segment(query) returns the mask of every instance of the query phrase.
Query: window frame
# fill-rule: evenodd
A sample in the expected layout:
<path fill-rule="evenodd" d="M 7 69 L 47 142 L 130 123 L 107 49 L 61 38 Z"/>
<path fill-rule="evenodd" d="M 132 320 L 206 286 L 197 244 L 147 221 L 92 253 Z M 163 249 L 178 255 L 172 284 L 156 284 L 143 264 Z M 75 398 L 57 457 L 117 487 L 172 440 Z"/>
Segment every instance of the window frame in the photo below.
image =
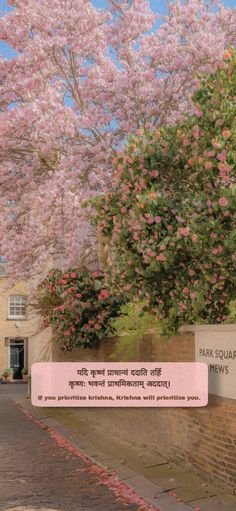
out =
<path fill-rule="evenodd" d="M 25 295 L 21 294 L 13 294 L 9 296 L 8 303 L 8 319 L 13 320 L 22 320 L 26 319 L 26 317 L 27 297 Z M 19 314 L 12 314 L 10 309 L 14 307 L 17 308 L 21 311 L 20 312 Z M 13 298 L 15 299 L 15 303 L 11 303 Z M 21 309 L 25 310 L 24 311 L 24 314 L 22 314 Z M 18 303 L 17 301 L 18 298 Z"/>

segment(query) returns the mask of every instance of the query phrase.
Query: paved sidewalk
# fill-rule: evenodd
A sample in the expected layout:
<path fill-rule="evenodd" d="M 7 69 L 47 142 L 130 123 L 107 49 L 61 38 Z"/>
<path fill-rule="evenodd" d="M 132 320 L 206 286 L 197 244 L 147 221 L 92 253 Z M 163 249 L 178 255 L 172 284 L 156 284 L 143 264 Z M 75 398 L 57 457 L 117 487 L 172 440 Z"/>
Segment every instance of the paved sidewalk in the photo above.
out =
<path fill-rule="evenodd" d="M 221 488 L 209 484 L 192 473 L 174 465 L 161 457 L 147 452 L 146 447 L 138 448 L 129 443 L 119 440 L 104 433 L 86 417 L 85 409 L 75 414 L 73 409 L 57 408 L 40 408 L 32 406 L 29 399 L 25 399 L 26 389 L 19 385 L 16 392 L 9 387 L 0 393 L 1 406 L 4 402 L 4 417 L 5 429 L 10 421 L 12 425 L 5 434 L 9 444 L 13 442 L 11 466 L 0 470 L 2 474 L 6 473 L 10 481 L 6 478 L 13 498 L 9 501 L 9 491 L 4 506 L 0 498 L 0 509 L 6 511 L 76 511 L 92 511 L 96 509 L 103 511 L 139 511 L 146 508 L 134 503 L 125 506 L 117 503 L 111 490 L 96 486 L 96 470 L 87 474 L 89 480 L 77 480 L 75 474 L 86 474 L 78 463 L 83 461 L 83 455 L 90 458 L 90 466 L 99 468 L 108 481 L 110 473 L 114 488 L 126 482 L 126 496 L 128 487 L 133 488 L 137 496 L 142 496 L 155 510 L 166 511 L 236 511 L 236 497 L 227 493 Z M 41 451 L 41 457 L 29 465 L 28 450 L 31 457 L 32 443 Z M 18 404 L 10 414 L 8 410 L 9 400 Z M 26 419 L 18 407 L 23 407 L 31 420 Z M 27 503 L 27 507 L 21 506 L 22 491 Z M 60 480 L 63 474 L 66 478 L 66 483 L 61 485 Z M 52 482 L 48 490 L 48 473 Z M 45 436 L 38 444 L 39 434 Z M 44 465 L 46 459 L 49 464 L 50 470 Z M 39 502 L 40 494 L 46 501 Z M 102 488 L 108 492 L 103 497 Z M 69 445 L 69 453 L 63 450 Z M 5 393 L 5 403 L 1 398 Z M 59 501 L 66 496 L 67 501 Z M 59 497 L 56 493 L 59 484 Z M 25 451 L 25 440 L 28 446 Z M 86 489 L 87 482 L 91 487 Z M 63 449 L 58 449 L 59 444 Z M 78 451 L 81 455 L 78 459 Z M 51 443 L 54 439 L 53 448 Z"/>
<path fill-rule="evenodd" d="M 89 460 L 59 434 L 33 418 L 29 413 L 23 412 L 16 403 L 16 399 L 22 399 L 25 390 L 16 391 L 12 385 L 6 386 L 0 385 L 0 453 L 1 458 L 0 471 L 0 510 L 5 511 L 140 511 L 154 511 L 140 498 L 126 486 L 119 483 L 114 476 L 108 477 L 106 471 Z"/>
<path fill-rule="evenodd" d="M 73 409 L 43 408 L 33 407 L 27 398 L 18 403 L 45 424 L 61 434 L 88 456 L 97 464 L 105 468 L 108 472 L 115 471 L 120 481 L 125 482 L 152 505 L 161 511 L 236 511 L 236 496 L 227 493 L 224 489 L 207 483 L 196 475 L 183 468 L 178 467 L 162 457 L 147 452 L 145 448 L 137 448 L 123 441 L 117 440 L 113 437 L 106 435 L 94 424 L 87 421 L 81 409 L 80 419 L 73 413 Z"/>

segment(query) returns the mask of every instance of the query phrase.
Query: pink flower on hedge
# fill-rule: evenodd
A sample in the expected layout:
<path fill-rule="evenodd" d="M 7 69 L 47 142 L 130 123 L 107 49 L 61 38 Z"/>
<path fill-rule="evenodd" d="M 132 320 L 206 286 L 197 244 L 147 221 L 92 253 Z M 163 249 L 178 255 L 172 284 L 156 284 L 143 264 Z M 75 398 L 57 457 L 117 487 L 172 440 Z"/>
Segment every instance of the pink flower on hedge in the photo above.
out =
<path fill-rule="evenodd" d="M 78 275 L 74 272 L 73 272 L 70 274 L 71 278 L 76 278 L 77 276 Z"/>
<path fill-rule="evenodd" d="M 65 332 L 64 330 L 64 334 L 65 336 L 69 336 L 70 334 L 70 330 L 66 330 Z"/>
<path fill-rule="evenodd" d="M 156 221 L 154 222 L 158 224 L 161 223 L 162 220 L 160 216 L 158 214 L 157 216 L 155 216 L 154 220 Z"/>
<path fill-rule="evenodd" d="M 77 292 L 76 297 L 80 299 L 82 296 L 82 294 L 80 293 L 78 293 Z"/>
<path fill-rule="evenodd" d="M 208 161 L 206 161 L 204 165 L 206 170 L 207 170 L 211 169 L 213 165 L 212 162 Z"/>
<path fill-rule="evenodd" d="M 61 305 L 56 307 L 55 306 L 54 311 L 64 311 L 65 310 L 65 306 L 63 305 Z"/>
<path fill-rule="evenodd" d="M 226 150 L 223 150 L 222 152 L 217 155 L 217 159 L 222 162 L 225 161 L 226 161 L 227 157 L 227 153 Z"/>
<path fill-rule="evenodd" d="M 212 145 L 216 148 L 220 148 L 221 146 L 221 145 L 218 141 L 213 139 L 212 141 Z"/>
<path fill-rule="evenodd" d="M 185 237 L 189 236 L 190 232 L 190 231 L 189 227 L 184 227 L 186 228 L 179 228 L 178 231 L 180 235 Z"/>
<path fill-rule="evenodd" d="M 215 276 L 213 276 L 211 280 L 212 285 L 213 284 L 216 284 L 217 280 Z"/>
<path fill-rule="evenodd" d="M 163 254 L 158 254 L 160 255 L 156 256 L 156 260 L 159 261 L 164 261 L 162 262 L 166 261 L 166 256 L 162 253 Z"/>
<path fill-rule="evenodd" d="M 221 172 L 221 177 L 223 182 L 226 183 L 230 182 L 229 181 L 229 177 L 226 175 L 222 175 L 222 174 Z"/>
<path fill-rule="evenodd" d="M 67 280 L 63 279 L 61 280 L 61 284 L 66 285 L 67 285 L 68 281 L 67 283 Z"/>
<path fill-rule="evenodd" d="M 95 330 L 99 330 L 101 327 L 102 326 L 98 323 L 95 323 L 94 328 Z"/>
<path fill-rule="evenodd" d="M 219 200 L 219 202 L 220 206 L 225 207 L 228 205 L 228 199 L 225 197 L 221 197 Z"/>
<path fill-rule="evenodd" d="M 197 239 L 197 235 L 193 234 L 192 237 L 192 242 L 195 243 L 196 243 L 198 238 Z"/>
<path fill-rule="evenodd" d="M 198 139 L 199 138 L 200 130 L 198 125 L 195 125 L 193 128 L 193 134 L 194 138 Z"/>
<path fill-rule="evenodd" d="M 108 298 L 109 298 L 110 294 L 106 289 L 102 289 L 100 293 L 103 297 Z"/>
<path fill-rule="evenodd" d="M 209 151 L 208 151 L 207 155 L 209 156 L 207 157 L 214 157 L 215 155 L 215 151 L 213 150 Z"/>
<path fill-rule="evenodd" d="M 96 271 L 97 272 L 92 273 L 92 277 L 96 279 L 97 278 L 100 276 L 100 272 Z"/>
<path fill-rule="evenodd" d="M 231 132 L 230 130 L 226 130 L 226 129 L 222 131 L 222 135 L 225 140 L 226 140 L 231 137 Z"/>
<path fill-rule="evenodd" d="M 152 177 L 158 177 L 159 174 L 157 170 L 152 170 L 150 173 Z"/>
<path fill-rule="evenodd" d="M 128 291 L 132 288 L 132 284 L 128 284 L 124 286 L 124 290 L 127 291 Z"/>
<path fill-rule="evenodd" d="M 176 215 L 176 220 L 180 223 L 184 223 L 184 220 L 180 217 Z"/>
<path fill-rule="evenodd" d="M 231 171 L 232 167 L 226 162 L 222 162 L 217 165 L 219 170 L 222 172 L 227 173 Z"/>
<path fill-rule="evenodd" d="M 186 294 L 190 293 L 189 292 L 189 288 L 185 287 L 183 289 L 183 293 Z"/>

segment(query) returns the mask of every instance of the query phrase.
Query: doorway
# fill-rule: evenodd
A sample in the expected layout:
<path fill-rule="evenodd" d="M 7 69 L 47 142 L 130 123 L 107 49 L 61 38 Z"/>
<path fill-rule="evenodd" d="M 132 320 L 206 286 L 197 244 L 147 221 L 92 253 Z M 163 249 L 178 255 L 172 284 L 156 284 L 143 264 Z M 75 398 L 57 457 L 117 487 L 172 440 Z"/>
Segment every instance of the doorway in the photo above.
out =
<path fill-rule="evenodd" d="M 14 339 L 10 339 L 10 366 L 13 370 L 13 379 L 17 380 L 22 379 L 22 370 L 25 366 L 25 344 L 24 339 L 21 339 L 18 338 Z"/>

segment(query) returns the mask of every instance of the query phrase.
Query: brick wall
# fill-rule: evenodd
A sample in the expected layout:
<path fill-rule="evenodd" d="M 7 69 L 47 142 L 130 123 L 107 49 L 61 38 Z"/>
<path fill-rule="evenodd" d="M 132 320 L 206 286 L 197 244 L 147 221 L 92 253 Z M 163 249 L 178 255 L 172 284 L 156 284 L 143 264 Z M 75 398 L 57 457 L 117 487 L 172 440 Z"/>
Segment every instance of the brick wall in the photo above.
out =
<path fill-rule="evenodd" d="M 73 409 L 73 413 L 81 415 L 88 420 L 100 426 L 103 430 L 115 435 L 116 437 L 139 446 L 144 446 L 153 453 L 161 453 L 171 461 L 190 466 L 197 472 L 206 476 L 210 480 L 231 489 L 236 489 L 236 401 L 210 396 L 208 406 L 201 408 L 94 408 Z M 128 360 L 145 361 L 177 361 L 181 362 L 194 361 L 194 335 L 190 333 L 176 336 L 167 341 L 158 339 L 154 334 L 145 335 L 143 339 L 137 341 L 133 354 Z M 53 361 L 60 361 L 110 361 L 109 356 L 123 340 L 115 339 L 105 339 L 98 350 L 81 350 L 66 354 L 61 353 L 58 347 L 54 347 Z M 113 360 L 120 361 L 118 354 Z"/>

